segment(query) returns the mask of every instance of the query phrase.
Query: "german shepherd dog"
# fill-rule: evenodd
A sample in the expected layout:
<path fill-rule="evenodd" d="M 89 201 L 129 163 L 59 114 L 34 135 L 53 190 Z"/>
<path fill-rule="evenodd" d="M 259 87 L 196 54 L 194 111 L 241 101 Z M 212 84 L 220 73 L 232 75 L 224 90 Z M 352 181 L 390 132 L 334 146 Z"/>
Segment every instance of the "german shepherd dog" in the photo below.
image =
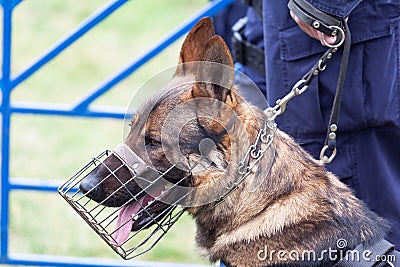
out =
<path fill-rule="evenodd" d="M 186 211 L 194 218 L 197 228 L 196 241 L 211 262 L 221 260 L 228 266 L 332 266 L 335 261 L 328 258 L 327 248 L 338 249 L 338 239 L 348 242 L 341 249 L 350 250 L 361 244 L 372 244 L 386 235 L 388 224 L 369 209 L 363 202 L 356 198 L 350 189 L 306 152 L 290 137 L 278 129 L 267 127 L 268 134 L 273 137 L 269 145 L 258 143 L 258 148 L 267 147 L 266 152 L 234 189 L 227 193 L 230 184 L 239 181 L 242 176 L 237 171 L 250 146 L 256 142 L 260 131 L 268 121 L 269 116 L 255 106 L 251 106 L 240 96 L 239 91 L 233 84 L 234 78 L 233 60 L 227 46 L 220 36 L 215 35 L 211 19 L 205 17 L 195 25 L 185 40 L 180 51 L 179 64 L 170 84 L 138 109 L 131 121 L 131 130 L 124 143 L 149 165 L 162 172 L 169 170 L 164 179 L 183 187 L 208 188 L 193 192 L 190 199 L 198 201 L 199 205 L 188 205 Z M 110 157 L 106 159 L 109 169 L 100 166 L 87 175 L 80 185 L 81 191 L 88 192 L 91 199 L 106 206 L 117 207 L 125 205 L 124 212 L 134 215 L 141 208 L 130 200 L 132 195 L 142 191 L 136 181 L 127 183 L 125 189 L 112 194 L 120 184 L 112 180 L 102 180 L 118 163 L 117 157 Z M 184 112 L 176 113 L 171 120 L 170 115 L 177 106 L 190 101 L 208 99 L 210 105 L 192 104 L 190 112 L 196 116 L 180 127 L 179 133 L 161 135 L 167 120 L 178 123 Z M 151 220 L 153 215 L 159 214 L 171 204 L 154 200 L 145 212 L 131 221 L 128 231 L 136 231 Z M 198 166 L 189 171 L 172 165 L 168 150 L 178 149 L 183 162 L 198 162 Z M 187 63 L 201 62 L 226 66 L 230 71 L 215 71 L 211 68 L 200 70 Z M 320 257 L 312 261 L 291 257 L 311 250 Z M 116 171 L 121 180 L 132 176 L 126 167 Z M 212 141 L 213 147 L 204 152 L 200 149 L 202 140 Z M 204 76 L 223 81 L 226 86 L 204 81 Z M 150 202 L 154 197 L 141 193 L 141 204 Z M 262 182 L 254 186 L 255 177 L 263 172 Z M 255 160 L 250 158 L 245 160 L 246 166 Z M 214 157 L 203 157 L 212 150 Z M 213 112 L 212 118 L 200 114 Z M 170 138 L 179 138 L 177 143 L 170 142 Z M 219 202 L 212 195 L 223 196 Z M 184 82 L 193 78 L 193 83 Z M 93 187 L 100 183 L 101 187 Z M 125 240 L 126 236 L 118 238 Z"/>

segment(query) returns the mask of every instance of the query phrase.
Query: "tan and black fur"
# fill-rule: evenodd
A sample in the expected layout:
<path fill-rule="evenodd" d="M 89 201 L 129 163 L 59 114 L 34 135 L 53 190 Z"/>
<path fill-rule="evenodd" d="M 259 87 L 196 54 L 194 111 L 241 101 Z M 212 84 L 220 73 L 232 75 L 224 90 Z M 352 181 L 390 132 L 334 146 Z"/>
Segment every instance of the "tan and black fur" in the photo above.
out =
<path fill-rule="evenodd" d="M 276 257 L 263 261 L 258 260 L 257 253 L 266 247 L 270 250 L 302 251 L 307 250 L 314 250 L 317 254 L 328 247 L 335 248 L 337 239 L 347 239 L 349 250 L 361 243 L 371 243 L 385 236 L 387 228 L 385 221 L 372 212 L 359 200 L 355 197 L 351 190 L 310 156 L 290 137 L 278 129 L 271 146 L 275 152 L 267 152 L 253 171 L 226 200 L 214 207 L 214 202 L 196 207 L 190 207 L 186 210 L 193 216 L 197 226 L 197 242 L 212 263 L 220 259 L 232 266 L 274 266 L 280 264 L 287 266 L 297 266 L 303 263 L 289 261 L 281 263 Z M 192 174 L 188 186 L 201 186 L 216 181 L 221 184 L 238 179 L 237 167 L 248 148 L 256 139 L 257 135 L 267 118 L 263 112 L 255 107 L 251 107 L 240 97 L 239 90 L 233 86 L 233 70 L 222 77 L 232 85 L 229 89 L 201 82 L 168 88 L 156 95 L 140 108 L 132 120 L 132 129 L 125 143 L 138 155 L 149 160 L 158 170 L 167 170 L 171 165 L 163 151 L 168 147 L 168 143 L 160 143 L 160 132 L 167 114 L 177 105 L 191 99 L 204 97 L 218 99 L 235 112 L 242 123 L 241 128 L 234 123 L 228 135 L 226 128 L 231 120 L 231 114 L 223 109 L 215 113 L 219 120 L 197 119 L 188 124 L 182 130 L 180 138 L 180 150 L 190 160 L 200 159 L 198 145 L 205 138 L 211 138 L 216 143 L 218 160 L 208 168 L 200 169 Z M 196 69 L 185 67 L 183 63 L 206 61 L 224 64 L 233 68 L 232 58 L 226 45 L 220 37 L 215 35 L 211 20 L 205 17 L 191 31 L 183 43 L 179 58 L 179 63 L 174 80 L 174 85 L 190 76 L 196 78 L 200 75 L 215 75 L 212 73 L 198 73 Z M 273 164 L 264 182 L 254 190 L 250 189 L 252 178 L 257 172 L 258 168 L 268 165 L 273 160 Z M 177 170 L 168 174 L 170 182 L 182 176 L 183 170 Z M 107 196 L 113 185 L 106 184 L 101 196 L 94 197 L 98 201 Z M 118 206 L 125 202 L 126 196 L 120 193 L 121 200 L 110 200 L 108 204 Z M 318 265 L 329 266 L 330 262 L 304 263 L 304 266 Z M 192 197 L 199 198 L 205 197 L 206 193 Z M 218 108 L 200 106 L 196 108 Z M 131 190 L 137 191 L 133 183 Z M 120 170 L 122 177 L 125 170 Z M 97 176 L 103 175 L 98 171 Z"/>

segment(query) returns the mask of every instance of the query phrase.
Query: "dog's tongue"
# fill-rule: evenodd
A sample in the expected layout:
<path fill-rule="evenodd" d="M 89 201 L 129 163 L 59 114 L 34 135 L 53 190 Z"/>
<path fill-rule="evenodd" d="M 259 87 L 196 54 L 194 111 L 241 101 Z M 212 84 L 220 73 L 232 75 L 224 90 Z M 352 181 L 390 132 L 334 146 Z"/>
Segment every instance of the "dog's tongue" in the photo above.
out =
<path fill-rule="evenodd" d="M 116 225 L 116 230 L 113 235 L 113 237 L 117 244 L 121 244 L 125 242 L 127 239 L 132 229 L 133 222 L 132 217 L 134 217 L 139 210 L 141 206 L 138 202 L 134 202 L 133 203 L 122 207 L 120 210 L 117 220 Z"/>
<path fill-rule="evenodd" d="M 132 230 L 133 222 L 133 217 L 137 214 L 141 207 L 146 207 L 149 202 L 155 200 L 151 195 L 146 195 L 138 201 L 140 202 L 134 202 L 128 205 L 121 207 L 117 220 L 116 225 L 116 229 L 112 236 L 118 245 L 122 244 L 128 239 L 129 235 Z"/>

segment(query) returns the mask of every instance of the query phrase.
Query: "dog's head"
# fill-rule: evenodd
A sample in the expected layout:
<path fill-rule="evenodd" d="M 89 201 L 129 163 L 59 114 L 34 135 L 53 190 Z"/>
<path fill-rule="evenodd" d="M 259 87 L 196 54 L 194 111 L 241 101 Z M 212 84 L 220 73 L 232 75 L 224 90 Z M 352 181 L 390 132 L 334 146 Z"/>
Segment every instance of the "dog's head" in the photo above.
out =
<path fill-rule="evenodd" d="M 163 219 L 165 210 L 172 205 L 201 206 L 212 202 L 226 191 L 226 181 L 222 182 L 224 177 L 237 170 L 237 163 L 244 154 L 237 146 L 248 148 L 249 143 L 257 134 L 262 123 L 257 123 L 254 115 L 247 104 L 233 89 L 234 72 L 232 58 L 228 48 L 220 36 L 215 35 L 212 23 L 208 17 L 198 22 L 186 38 L 181 49 L 178 66 L 172 79 L 161 92 L 153 97 L 138 109 L 131 121 L 131 128 L 123 148 L 110 155 L 84 178 L 80 185 L 80 190 L 93 200 L 106 206 L 121 207 L 118 221 L 128 221 L 116 234 L 116 241 L 122 244 L 131 230 L 135 231 L 147 227 Z M 243 120 L 253 121 L 251 128 L 243 126 Z M 247 136 L 249 133 L 253 138 L 244 138 L 239 142 L 238 136 Z"/>

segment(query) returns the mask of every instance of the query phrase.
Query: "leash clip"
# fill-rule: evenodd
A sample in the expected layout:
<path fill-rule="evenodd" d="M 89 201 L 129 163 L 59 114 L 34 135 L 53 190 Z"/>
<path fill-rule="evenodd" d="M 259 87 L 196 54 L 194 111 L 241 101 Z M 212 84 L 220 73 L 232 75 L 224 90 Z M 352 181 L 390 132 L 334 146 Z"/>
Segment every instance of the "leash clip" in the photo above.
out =
<path fill-rule="evenodd" d="M 301 79 L 295 84 L 290 92 L 281 99 L 276 100 L 276 105 L 272 109 L 273 116 L 272 119 L 274 119 L 278 116 L 282 114 L 286 111 L 287 103 L 295 97 L 300 95 L 304 93 L 308 88 L 310 86 L 306 83 L 309 82 L 305 79 Z M 265 112 L 267 112 L 271 111 L 271 108 L 267 108 Z"/>

